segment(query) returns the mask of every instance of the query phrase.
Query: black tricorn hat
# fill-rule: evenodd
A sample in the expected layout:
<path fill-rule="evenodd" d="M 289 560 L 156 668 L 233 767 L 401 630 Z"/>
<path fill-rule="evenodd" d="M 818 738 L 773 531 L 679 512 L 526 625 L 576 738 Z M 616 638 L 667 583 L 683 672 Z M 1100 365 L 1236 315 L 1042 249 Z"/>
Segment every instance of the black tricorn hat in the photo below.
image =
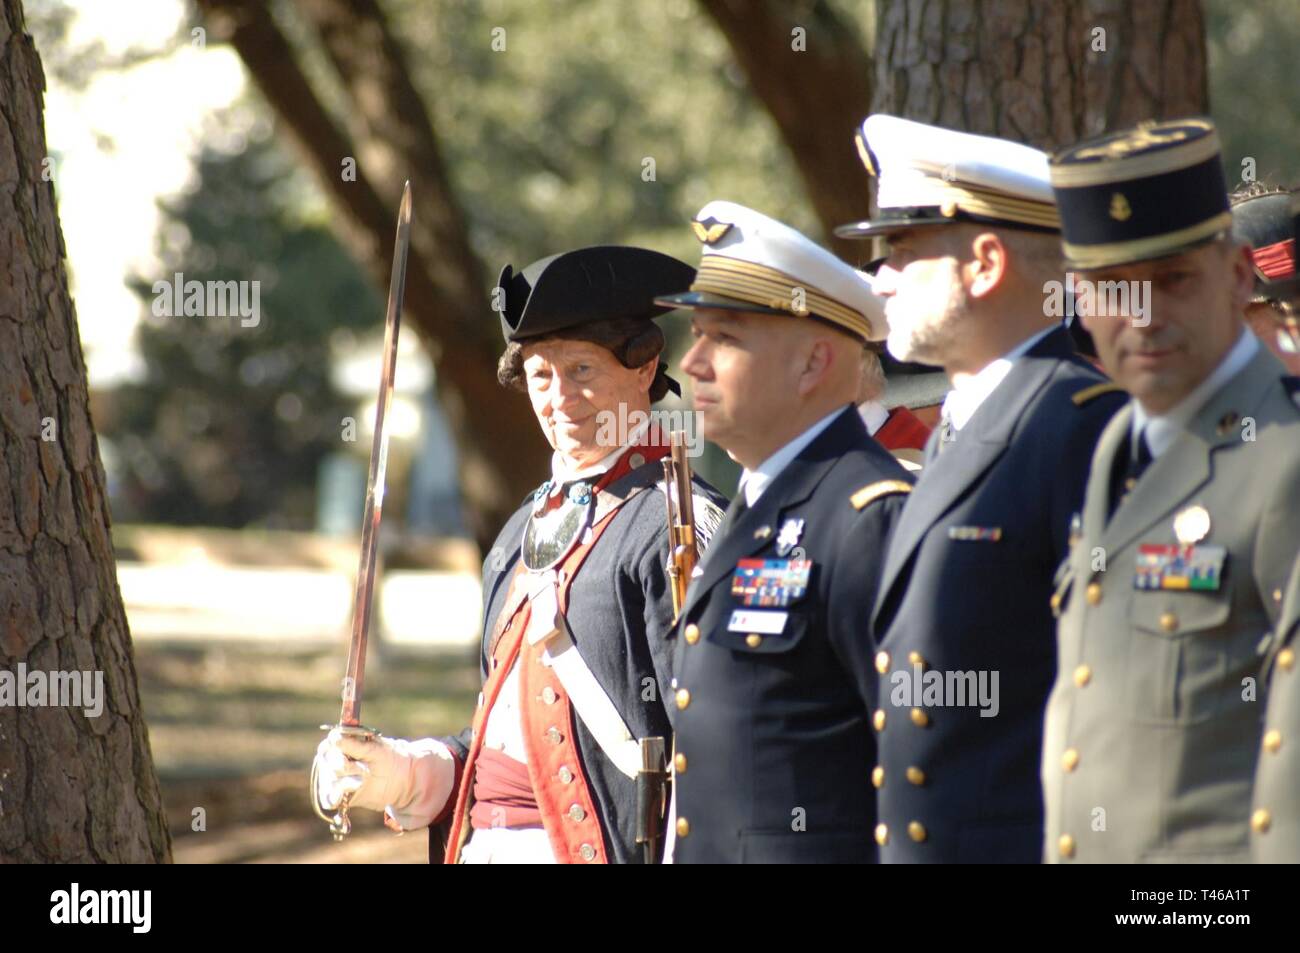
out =
<path fill-rule="evenodd" d="M 1294 226 L 1291 208 L 1292 194 L 1283 190 L 1271 191 L 1232 197 L 1233 233 L 1235 238 L 1249 245 L 1256 277 L 1255 288 L 1255 300 L 1260 301 L 1279 296 L 1296 275 L 1296 250 Z"/>
<path fill-rule="evenodd" d="M 506 342 L 515 342 L 598 321 L 623 318 L 652 318 L 673 309 L 654 305 L 654 298 L 687 290 L 695 277 L 695 269 L 671 256 L 641 248 L 626 246 L 591 246 L 540 259 L 516 273 L 510 265 L 504 266 L 497 283 L 502 292 L 501 323 Z"/>

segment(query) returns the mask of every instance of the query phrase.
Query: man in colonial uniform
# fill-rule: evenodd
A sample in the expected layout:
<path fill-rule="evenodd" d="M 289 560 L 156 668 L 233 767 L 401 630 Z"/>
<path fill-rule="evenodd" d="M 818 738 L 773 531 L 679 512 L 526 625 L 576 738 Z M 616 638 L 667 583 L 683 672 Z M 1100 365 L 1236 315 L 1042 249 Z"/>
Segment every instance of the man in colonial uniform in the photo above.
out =
<path fill-rule="evenodd" d="M 1061 214 L 1063 253 L 1081 280 L 1127 291 L 1103 308 L 1100 297 L 1079 311 L 1106 369 L 1133 398 L 1106 426 L 1093 456 L 1078 535 L 1053 600 L 1059 611 L 1059 669 L 1048 707 L 1042 766 L 1047 816 L 1045 855 L 1052 862 L 1239 862 L 1248 859 L 1251 828 L 1267 837 L 1272 814 L 1250 809 L 1261 740 L 1265 660 L 1275 657 L 1281 685 L 1287 671 L 1280 645 L 1298 625 L 1293 573 L 1300 531 L 1300 413 L 1293 380 L 1242 323 L 1256 278 L 1249 249 L 1234 240 L 1216 130 L 1207 120 L 1187 119 L 1139 126 L 1072 146 L 1052 157 L 1051 178 Z M 1122 302 L 1140 293 L 1146 306 L 1125 308 Z"/>
<path fill-rule="evenodd" d="M 954 383 L 927 451 L 924 469 L 891 538 L 873 616 L 880 703 L 874 715 L 880 753 L 873 775 L 880 818 L 875 834 L 883 862 L 1037 862 L 1042 849 L 1042 794 L 1038 776 L 1043 712 L 1055 669 L 1055 625 L 1049 606 L 1055 568 L 1066 553 L 1072 513 L 1080 507 L 1088 459 L 1104 424 L 1123 401 L 1075 351 L 1067 330 L 1044 304 L 1048 283 L 1060 279 L 1057 217 L 1044 153 L 1024 145 L 874 114 L 865 121 L 858 137 L 859 152 L 878 183 L 879 217 L 837 230 L 844 237 L 882 236 L 891 252 L 874 279 L 874 291 L 885 296 L 889 349 L 895 358 L 942 366 Z"/>
<path fill-rule="evenodd" d="M 685 598 L 674 660 L 675 782 L 674 863 L 771 862 L 870 862 L 876 857 L 871 835 L 874 800 L 867 774 L 875 752 L 869 716 L 876 697 L 867 617 L 887 533 L 913 480 L 867 432 L 854 404 L 860 380 L 862 347 L 884 333 L 870 322 L 871 290 L 859 273 L 791 228 L 733 202 L 712 202 L 703 208 L 692 225 L 704 244 L 700 270 L 690 292 L 658 299 L 662 304 L 690 307 L 696 342 L 681 364 L 694 381 L 694 400 L 704 434 L 745 468 L 736 499 Z"/>
<path fill-rule="evenodd" d="M 685 289 L 694 274 L 689 266 L 656 252 L 626 247 L 592 247 L 543 259 L 516 273 L 507 265 L 499 279 L 506 349 L 497 372 L 502 384 L 527 393 L 543 432 L 554 449 L 551 476 L 505 525 L 483 566 L 482 690 L 472 726 L 458 737 L 410 741 L 329 736 L 321 747 L 321 805 L 352 789 L 351 805 L 384 810 L 389 827 L 405 830 L 431 825 L 431 854 L 451 862 L 640 862 L 648 857 L 643 835 L 663 820 L 638 817 L 638 783 L 645 785 L 641 741 L 670 735 L 662 695 L 670 680 L 672 599 L 666 567 L 668 553 L 665 499 L 660 484 L 668 442 L 648 418 L 650 405 L 676 386 L 659 360 L 665 338 L 651 319 L 669 309 L 652 304 L 655 296 Z M 693 500 L 700 546 L 707 544 L 726 499 L 698 480 Z"/>

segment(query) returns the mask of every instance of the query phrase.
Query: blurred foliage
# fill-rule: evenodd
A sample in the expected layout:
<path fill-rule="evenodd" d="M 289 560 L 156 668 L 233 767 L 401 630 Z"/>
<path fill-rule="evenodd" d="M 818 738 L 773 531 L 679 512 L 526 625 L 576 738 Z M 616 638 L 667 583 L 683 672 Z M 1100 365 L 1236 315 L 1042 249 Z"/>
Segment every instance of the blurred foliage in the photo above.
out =
<path fill-rule="evenodd" d="M 1256 179 L 1271 185 L 1292 188 L 1300 186 L 1300 2 L 1290 0 L 1203 0 L 1206 17 L 1211 113 L 1221 135 L 1229 189 L 1242 181 L 1243 158 L 1254 157 Z"/>
<path fill-rule="evenodd" d="M 331 334 L 374 328 L 382 318 L 382 300 L 324 223 L 303 219 L 294 163 L 272 140 L 267 122 L 236 138 L 245 148 L 230 155 L 210 148 L 197 158 L 194 189 L 164 204 L 166 220 L 159 239 L 160 273 L 171 284 L 181 272 L 184 282 L 238 279 L 260 281 L 260 323 L 244 328 L 239 317 L 155 316 L 153 282 L 138 278 L 133 284 L 150 312 L 137 333 L 146 368 L 145 380 L 119 387 L 103 428 L 117 462 L 116 510 L 120 518 L 231 527 L 311 528 L 314 522 L 317 468 L 324 455 L 339 448 L 340 420 L 353 410 L 331 384 Z"/>

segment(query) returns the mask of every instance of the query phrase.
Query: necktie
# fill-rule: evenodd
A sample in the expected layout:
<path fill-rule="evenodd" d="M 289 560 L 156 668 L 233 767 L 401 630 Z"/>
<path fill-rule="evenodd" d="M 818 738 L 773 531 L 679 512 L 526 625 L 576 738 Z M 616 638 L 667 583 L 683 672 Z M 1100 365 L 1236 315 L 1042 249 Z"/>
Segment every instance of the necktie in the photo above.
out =
<path fill-rule="evenodd" d="M 736 495 L 729 505 L 719 526 L 713 537 L 714 542 L 726 536 L 735 524 L 749 508 L 746 501 L 743 485 L 738 490 Z"/>
<path fill-rule="evenodd" d="M 1109 514 L 1112 516 L 1123 500 L 1134 487 L 1152 462 L 1153 458 L 1145 431 L 1141 431 L 1135 440 L 1131 439 L 1125 442 L 1125 452 L 1117 454 L 1113 467 L 1110 489 Z"/>

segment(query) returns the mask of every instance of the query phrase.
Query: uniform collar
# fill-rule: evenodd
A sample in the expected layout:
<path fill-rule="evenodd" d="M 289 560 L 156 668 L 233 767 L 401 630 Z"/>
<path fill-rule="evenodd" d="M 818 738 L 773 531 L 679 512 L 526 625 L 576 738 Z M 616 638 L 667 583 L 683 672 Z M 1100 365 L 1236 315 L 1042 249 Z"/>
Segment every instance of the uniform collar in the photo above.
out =
<path fill-rule="evenodd" d="M 740 477 L 739 489 L 744 493 L 746 505 L 750 507 L 754 506 L 766 488 L 793 460 L 844 411 L 844 407 L 838 407 L 767 458 L 754 470 L 745 469 Z"/>
<path fill-rule="evenodd" d="M 948 416 L 954 429 L 958 431 L 964 428 L 981 404 L 987 399 L 1010 372 L 1016 360 L 1024 355 L 1036 344 L 1060 326 L 1054 324 L 1042 329 L 1023 341 L 1005 355 L 991 362 L 974 375 L 955 381 L 943 403 L 942 413 Z"/>
<path fill-rule="evenodd" d="M 1213 396 L 1248 364 L 1258 351 L 1259 345 L 1254 335 L 1247 329 L 1243 329 L 1239 338 L 1214 371 L 1185 398 L 1164 414 L 1152 415 L 1146 412 L 1139 401 L 1134 400 L 1131 433 L 1131 439 L 1136 441 L 1138 433 L 1144 435 L 1153 458 L 1158 458 L 1177 439 L 1179 432 L 1186 429 L 1196 414 Z"/>

